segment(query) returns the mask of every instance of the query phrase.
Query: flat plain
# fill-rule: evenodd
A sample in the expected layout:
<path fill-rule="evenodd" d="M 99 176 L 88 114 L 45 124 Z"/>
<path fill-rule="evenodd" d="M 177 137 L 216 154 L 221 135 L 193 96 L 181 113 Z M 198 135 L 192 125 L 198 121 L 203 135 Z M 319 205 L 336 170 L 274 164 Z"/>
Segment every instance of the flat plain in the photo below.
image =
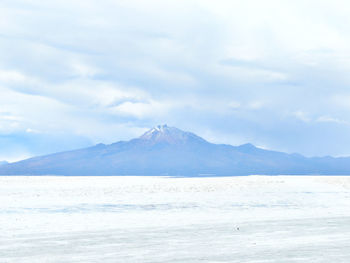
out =
<path fill-rule="evenodd" d="M 0 181 L 0 262 L 253 262 L 350 262 L 350 176 L 264 176 L 185 178 L 152 177 L 79 177 L 35 176 L 1 176 Z"/>

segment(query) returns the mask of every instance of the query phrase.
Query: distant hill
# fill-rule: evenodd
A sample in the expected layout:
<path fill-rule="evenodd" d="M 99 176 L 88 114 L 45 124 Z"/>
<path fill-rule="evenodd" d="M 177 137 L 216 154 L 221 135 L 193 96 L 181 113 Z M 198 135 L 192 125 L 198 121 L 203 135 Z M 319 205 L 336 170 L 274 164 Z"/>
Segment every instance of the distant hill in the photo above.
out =
<path fill-rule="evenodd" d="M 298 175 L 309 174 L 334 175 L 350 175 L 350 158 L 317 157 L 307 158 L 298 154 L 289 154 L 281 152 L 265 150 L 250 144 L 246 144 L 239 146 L 234 146 L 222 144 L 213 144 L 190 132 L 185 132 L 179 129 L 162 125 L 151 129 L 140 137 L 127 141 L 120 141 L 109 145 L 99 144 L 92 147 L 42 156 L 0 166 L 0 175 L 82 175 L 158 175 L 181 176 L 227 176 L 261 174 L 275 175 L 282 174 Z"/>
<path fill-rule="evenodd" d="M 8 164 L 8 162 L 6 161 L 0 161 L 0 166 L 3 165 Z"/>

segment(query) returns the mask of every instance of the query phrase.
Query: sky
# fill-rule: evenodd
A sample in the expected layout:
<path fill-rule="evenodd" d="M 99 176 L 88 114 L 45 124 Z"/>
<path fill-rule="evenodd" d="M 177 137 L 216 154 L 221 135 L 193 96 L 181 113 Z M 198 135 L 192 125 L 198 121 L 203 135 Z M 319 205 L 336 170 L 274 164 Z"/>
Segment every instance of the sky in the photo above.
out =
<path fill-rule="evenodd" d="M 259 147 L 292 153 L 296 152 L 309 156 L 350 156 L 350 2 L 337 0 L 228 0 L 137 0 L 0 0 L 0 160 L 14 161 L 33 156 L 90 146 L 99 143 L 111 143 L 136 137 L 155 125 L 164 124 L 193 132 L 211 142 L 238 145 L 250 142 Z"/>

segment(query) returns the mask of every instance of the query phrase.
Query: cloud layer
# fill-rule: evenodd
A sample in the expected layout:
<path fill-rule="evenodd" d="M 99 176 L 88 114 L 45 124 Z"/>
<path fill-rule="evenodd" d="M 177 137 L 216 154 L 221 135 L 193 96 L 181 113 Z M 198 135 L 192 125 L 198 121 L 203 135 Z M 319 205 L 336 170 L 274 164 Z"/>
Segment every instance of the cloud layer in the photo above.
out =
<path fill-rule="evenodd" d="M 251 142 L 262 147 L 311 155 L 350 155 L 350 59 L 349 3 L 345 1 L 263 1 L 255 0 L 235 1 L 179 0 L 159 1 L 65 0 L 44 2 L 39 0 L 5 0 L 0 2 L 0 114 L 0 159 L 14 160 L 29 156 L 85 146 L 100 142 L 108 143 L 137 136 L 150 127 L 162 123 L 193 131 L 214 142 L 237 144 Z"/>

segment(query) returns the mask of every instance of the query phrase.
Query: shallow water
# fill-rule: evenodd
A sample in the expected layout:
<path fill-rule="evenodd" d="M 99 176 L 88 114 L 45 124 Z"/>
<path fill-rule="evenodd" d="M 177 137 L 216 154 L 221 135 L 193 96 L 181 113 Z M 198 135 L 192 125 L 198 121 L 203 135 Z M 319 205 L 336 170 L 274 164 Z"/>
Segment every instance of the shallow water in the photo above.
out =
<path fill-rule="evenodd" d="M 244 177 L 199 178 L 135 177 L 0 177 L 0 262 L 328 262 L 349 262 L 350 254 L 350 177 L 250 176 Z"/>

